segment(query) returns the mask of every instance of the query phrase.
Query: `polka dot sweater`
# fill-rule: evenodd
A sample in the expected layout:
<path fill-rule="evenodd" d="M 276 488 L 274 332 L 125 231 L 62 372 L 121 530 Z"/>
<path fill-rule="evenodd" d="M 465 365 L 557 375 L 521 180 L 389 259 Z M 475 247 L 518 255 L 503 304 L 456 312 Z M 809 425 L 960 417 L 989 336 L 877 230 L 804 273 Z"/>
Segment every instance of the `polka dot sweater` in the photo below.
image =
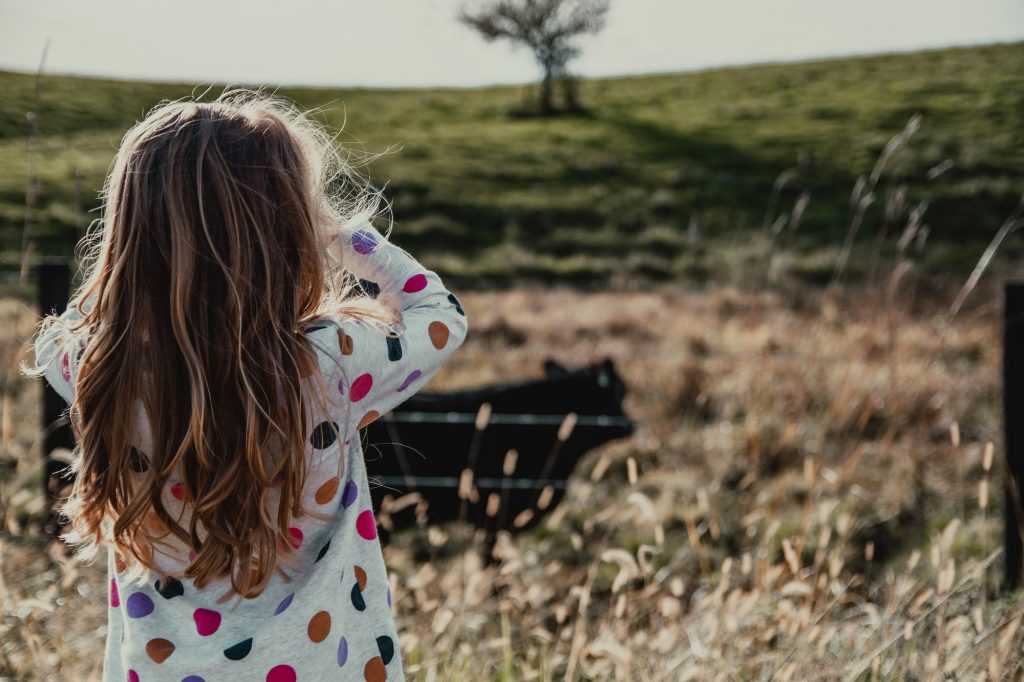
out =
<path fill-rule="evenodd" d="M 422 387 L 464 341 L 468 323 L 461 305 L 438 277 L 364 221 L 342 229 L 329 250 L 358 278 L 364 291 L 401 311 L 401 322 L 390 330 L 374 329 L 372 323 L 331 315 L 304 329 L 318 355 L 320 373 L 328 388 L 327 415 L 314 406 L 307 441 L 308 490 L 303 493 L 307 508 L 336 517 L 333 522 L 300 517 L 288 531 L 303 563 L 300 571 L 286 569 L 290 582 L 277 572 L 262 593 L 251 598 L 220 601 L 230 583 L 223 579 L 198 590 L 190 580 L 152 576 L 146 584 L 128 581 L 120 558 L 108 552 L 108 628 L 103 677 L 104 681 L 232 682 L 242 680 L 281 682 L 335 680 L 404 680 L 404 675 L 392 610 L 393 598 L 379 542 L 358 429 L 389 412 Z M 36 337 L 36 366 L 45 367 L 47 380 L 69 403 L 73 401 L 78 359 L 85 344 L 59 333 L 57 324 Z M 179 544 L 156 555 L 167 576 L 182 569 L 190 559 L 190 549 Z M 187 520 L 187 503 L 180 482 L 172 478 L 165 487 L 164 504 L 174 514 L 181 510 Z M 148 442 L 144 436 L 133 453 L 133 470 L 145 473 Z M 62 317 L 71 321 L 79 316 L 72 307 Z M 139 412 L 140 433 L 145 434 L 145 413 Z"/>

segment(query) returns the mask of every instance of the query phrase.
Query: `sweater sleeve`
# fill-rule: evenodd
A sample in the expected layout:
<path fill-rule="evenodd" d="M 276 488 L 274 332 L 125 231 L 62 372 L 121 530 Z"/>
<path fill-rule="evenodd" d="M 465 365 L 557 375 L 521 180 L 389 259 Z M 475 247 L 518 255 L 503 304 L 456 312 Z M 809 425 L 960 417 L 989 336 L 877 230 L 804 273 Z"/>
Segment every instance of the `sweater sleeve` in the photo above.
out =
<path fill-rule="evenodd" d="M 74 305 L 69 305 L 67 309 L 37 334 L 33 346 L 36 370 L 44 370 L 43 376 L 56 392 L 70 404 L 74 402 L 76 381 L 78 376 L 79 362 L 85 346 L 84 336 L 71 334 L 67 328 L 83 317 Z M 86 310 L 90 309 L 92 300 L 86 302 Z"/>
<path fill-rule="evenodd" d="M 391 243 L 368 222 L 364 221 L 341 230 L 330 248 L 343 265 L 360 280 L 360 285 L 368 295 L 390 304 L 399 314 L 400 322 L 387 333 L 370 327 L 370 323 L 351 318 L 332 317 L 339 327 L 339 349 L 345 375 L 337 387 L 350 403 L 349 424 L 361 429 L 402 403 L 433 377 L 452 354 L 462 345 L 468 329 L 466 314 L 456 296 L 446 288 L 437 274 L 422 265 L 406 251 Z"/>

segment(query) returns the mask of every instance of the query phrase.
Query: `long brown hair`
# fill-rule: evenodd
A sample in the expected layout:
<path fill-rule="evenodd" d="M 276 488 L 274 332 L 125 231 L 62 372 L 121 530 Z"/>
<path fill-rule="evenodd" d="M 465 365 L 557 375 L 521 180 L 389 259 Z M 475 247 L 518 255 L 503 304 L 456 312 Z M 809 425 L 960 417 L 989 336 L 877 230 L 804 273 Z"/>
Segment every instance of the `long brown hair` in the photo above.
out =
<path fill-rule="evenodd" d="M 70 303 L 85 317 L 67 333 L 86 339 L 70 414 L 78 443 L 71 467 L 77 478 L 62 510 L 72 527 L 63 537 L 88 559 L 103 544 L 112 544 L 135 578 L 157 570 L 153 543 L 170 533 L 196 552 L 183 574 L 200 586 L 229 575 L 233 592 L 250 597 L 262 590 L 279 564 L 290 562 L 289 519 L 312 513 L 300 503 L 306 478 L 304 455 L 310 410 L 301 391 L 304 379 L 316 374 L 316 356 L 302 330 L 325 312 L 360 315 L 389 322 L 389 311 L 353 294 L 352 281 L 326 257 L 325 236 L 349 218 L 376 214 L 380 198 L 319 122 L 284 99 L 252 90 L 232 89 L 210 102 L 178 100 L 161 103 L 125 134 L 103 188 L 100 228 L 84 240 L 83 284 Z M 171 476 L 180 477 L 191 516 L 184 526 L 164 507 L 161 496 Z M 148 450 L 141 451 L 133 429 L 141 401 L 152 437 Z M 40 328 L 59 322 L 52 316 Z"/>

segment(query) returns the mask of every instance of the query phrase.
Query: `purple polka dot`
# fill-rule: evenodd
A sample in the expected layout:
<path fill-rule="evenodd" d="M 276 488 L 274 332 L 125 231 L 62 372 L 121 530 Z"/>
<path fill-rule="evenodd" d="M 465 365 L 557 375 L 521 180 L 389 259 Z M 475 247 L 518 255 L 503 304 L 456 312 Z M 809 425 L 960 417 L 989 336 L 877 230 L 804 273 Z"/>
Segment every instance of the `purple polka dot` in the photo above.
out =
<path fill-rule="evenodd" d="M 278 615 L 283 612 L 289 607 L 292 602 L 294 597 L 294 593 L 290 594 L 281 601 L 275 610 L 274 615 Z"/>
<path fill-rule="evenodd" d="M 416 380 L 422 375 L 421 370 L 414 370 L 408 375 L 402 383 L 397 389 L 398 392 L 404 391 L 406 389 Z"/>
<path fill-rule="evenodd" d="M 339 394 L 343 396 L 346 393 L 345 388 L 345 381 L 346 380 L 342 379 L 338 381 L 338 390 Z"/>
<path fill-rule="evenodd" d="M 346 482 L 343 492 L 342 501 L 343 507 L 347 509 L 355 502 L 358 491 L 356 484 L 350 480 Z"/>
<path fill-rule="evenodd" d="M 362 255 L 366 255 L 372 252 L 377 247 L 378 242 L 375 236 L 367 230 L 359 230 L 352 235 L 352 245 L 355 251 Z"/>
<path fill-rule="evenodd" d="M 126 608 L 128 616 L 132 618 L 141 618 L 150 615 L 154 609 L 154 604 L 151 598 L 143 592 L 135 592 L 128 597 L 126 601 Z"/>
<path fill-rule="evenodd" d="M 338 647 L 337 656 L 337 661 L 339 666 L 344 666 L 348 657 L 348 643 L 345 637 L 341 637 Z"/>
<path fill-rule="evenodd" d="M 184 682 L 206 682 L 203 678 L 197 675 L 189 675 L 181 681 Z"/>

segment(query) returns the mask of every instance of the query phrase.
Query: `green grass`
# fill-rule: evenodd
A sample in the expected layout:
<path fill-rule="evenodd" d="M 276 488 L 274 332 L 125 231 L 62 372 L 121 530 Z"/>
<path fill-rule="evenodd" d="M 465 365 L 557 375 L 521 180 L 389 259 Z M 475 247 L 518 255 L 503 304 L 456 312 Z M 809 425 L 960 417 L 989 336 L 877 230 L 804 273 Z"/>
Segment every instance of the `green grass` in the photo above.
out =
<path fill-rule="evenodd" d="M 379 158 L 369 170 L 394 203 L 397 241 L 455 280 L 505 284 L 525 279 L 596 283 L 611 277 L 646 280 L 739 277 L 764 260 L 759 236 L 776 178 L 786 169 L 797 168 L 797 179 L 784 188 L 777 207 L 787 212 L 801 190 L 811 193 L 806 215 L 790 243 L 791 272 L 810 280 L 827 279 L 848 226 L 849 196 L 858 176 L 869 173 L 886 142 L 918 112 L 923 124 L 907 148 L 888 164 L 860 233 L 852 264 L 855 273 L 865 271 L 873 253 L 887 191 L 906 183 L 909 206 L 926 199 L 929 237 L 917 262 L 926 272 L 965 274 L 1020 199 L 1024 181 L 1024 43 L 641 77 L 586 80 L 581 87 L 587 114 L 542 119 L 509 117 L 524 95 L 522 88 L 390 90 L 279 89 L 305 107 L 327 106 L 320 119 L 345 130 L 339 140 L 374 153 L 399 144 L 402 150 Z M 28 227 L 37 253 L 67 254 L 84 227 L 98 215 L 96 196 L 122 133 L 159 100 L 203 92 L 205 86 L 132 82 L 45 75 L 39 104 L 40 148 L 34 163 L 43 187 Z M 0 72 L 0 255 L 10 263 L 21 249 L 28 167 L 26 113 L 34 108 L 35 75 Z M 1024 251 L 1019 238 L 1010 238 L 994 265 L 1011 271 Z M 948 158 L 954 167 L 930 181 L 926 172 Z M 890 233 L 901 231 L 904 215 Z M 697 240 L 687 229 L 695 221 Z"/>

